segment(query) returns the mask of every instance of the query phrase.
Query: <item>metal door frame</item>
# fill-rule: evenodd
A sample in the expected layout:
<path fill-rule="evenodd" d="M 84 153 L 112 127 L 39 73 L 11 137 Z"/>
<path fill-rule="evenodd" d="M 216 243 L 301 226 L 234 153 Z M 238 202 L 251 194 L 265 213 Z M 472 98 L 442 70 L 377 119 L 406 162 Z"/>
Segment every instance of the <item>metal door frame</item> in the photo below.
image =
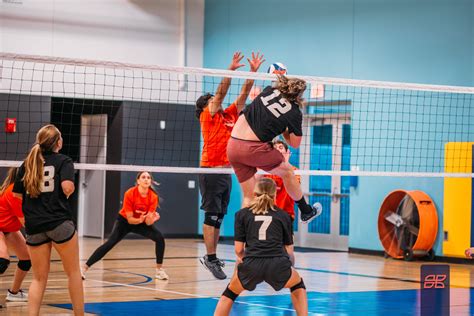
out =
<path fill-rule="evenodd" d="M 81 115 L 81 129 L 80 162 L 95 163 L 106 163 L 107 151 L 107 114 L 93 114 L 89 115 Z M 99 172 L 103 173 L 103 184 L 101 188 L 103 198 L 99 201 L 96 200 L 99 210 L 102 210 L 102 220 L 100 232 L 100 238 L 104 239 L 105 209 L 106 179 L 106 171 L 98 170 L 90 171 L 92 170 L 80 170 L 80 180 L 78 206 L 78 236 L 84 236 L 85 232 L 85 224 L 86 216 L 85 212 L 96 211 L 85 209 L 87 196 L 85 188 L 87 187 L 87 180 L 86 178 L 87 172 Z M 84 124 L 84 121 L 99 116 L 105 121 L 105 127 L 103 136 L 105 140 L 104 146 L 101 148 L 103 155 L 101 154 L 98 161 L 93 162 L 83 161 L 87 155 L 87 149 L 89 144 L 90 136 L 87 128 L 91 125 Z M 100 127 L 104 127 L 101 123 Z"/>
<path fill-rule="evenodd" d="M 340 235 L 340 215 L 341 207 L 340 198 L 348 196 L 345 194 L 341 194 L 341 176 L 331 176 L 331 193 L 325 193 L 321 194 L 331 198 L 330 234 L 314 233 L 308 232 L 308 225 L 298 221 L 298 229 L 295 233 L 295 245 L 299 246 L 328 249 L 343 250 L 348 250 L 348 236 L 344 236 Z M 332 142 L 333 149 L 332 152 L 332 170 L 337 171 L 341 170 L 342 164 L 342 149 L 343 125 L 351 123 L 349 114 L 325 114 L 323 115 L 313 114 L 304 116 L 303 125 L 303 138 L 300 147 L 300 166 L 310 166 L 311 143 L 312 141 L 312 127 L 324 125 L 333 125 Z M 301 181 L 302 189 L 306 197 L 313 195 L 321 195 L 320 193 L 313 193 L 309 191 L 310 186 L 309 176 L 301 176 Z"/>

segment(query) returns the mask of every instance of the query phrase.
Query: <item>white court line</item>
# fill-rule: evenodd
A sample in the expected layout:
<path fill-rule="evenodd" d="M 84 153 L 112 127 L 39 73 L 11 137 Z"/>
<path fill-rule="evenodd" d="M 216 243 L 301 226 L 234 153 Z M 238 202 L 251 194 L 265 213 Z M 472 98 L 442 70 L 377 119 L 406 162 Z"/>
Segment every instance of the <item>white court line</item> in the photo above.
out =
<path fill-rule="evenodd" d="M 186 296 L 198 298 L 210 298 L 215 300 L 219 300 L 219 298 L 204 296 L 196 294 L 192 294 L 188 293 L 165 290 L 147 287 L 133 285 L 129 285 L 120 283 L 106 281 L 90 279 L 85 279 L 88 281 L 92 281 L 122 286 L 140 289 L 143 289 L 151 291 L 156 291 Z M 282 308 L 254 303 L 235 301 L 235 303 L 243 304 L 246 305 L 255 306 L 279 310 L 296 312 L 294 309 Z"/>

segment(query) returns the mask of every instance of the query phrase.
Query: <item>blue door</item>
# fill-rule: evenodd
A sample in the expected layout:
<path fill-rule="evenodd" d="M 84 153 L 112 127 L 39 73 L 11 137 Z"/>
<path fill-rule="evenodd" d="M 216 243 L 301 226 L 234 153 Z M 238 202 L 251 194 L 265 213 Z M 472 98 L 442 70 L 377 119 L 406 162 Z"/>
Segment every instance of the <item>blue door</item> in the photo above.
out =
<path fill-rule="evenodd" d="M 302 186 L 311 204 L 318 202 L 323 206 L 323 214 L 308 225 L 299 223 L 296 238 L 297 243 L 301 246 L 337 249 L 348 249 L 347 237 L 349 233 L 349 221 L 350 201 L 349 197 L 351 181 L 350 177 L 337 175 L 337 171 L 350 170 L 350 120 L 346 117 L 335 117 L 331 119 L 307 119 L 307 126 L 304 147 L 300 152 L 300 161 L 302 166 L 309 166 L 311 170 L 320 170 L 335 171 L 335 175 L 313 176 L 302 176 Z"/>

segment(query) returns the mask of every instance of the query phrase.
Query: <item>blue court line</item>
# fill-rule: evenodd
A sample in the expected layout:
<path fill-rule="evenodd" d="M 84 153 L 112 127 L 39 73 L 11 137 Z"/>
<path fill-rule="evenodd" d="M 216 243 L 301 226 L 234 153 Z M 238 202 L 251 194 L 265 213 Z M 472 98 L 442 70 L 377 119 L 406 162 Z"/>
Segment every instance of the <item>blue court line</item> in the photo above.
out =
<path fill-rule="evenodd" d="M 137 276 L 145 278 L 145 280 L 143 281 L 132 283 L 128 283 L 121 285 L 105 285 L 101 286 L 85 287 L 88 288 L 110 288 L 117 287 L 130 286 L 134 286 L 141 285 L 149 283 L 153 280 L 153 278 L 143 274 L 136 273 L 123 271 L 108 269 L 102 269 L 103 271 L 107 271 L 124 274 L 128 274 Z"/>
<path fill-rule="evenodd" d="M 379 279 L 386 280 L 390 280 L 404 282 L 415 283 L 419 284 L 421 282 L 417 280 L 405 279 L 393 277 L 378 276 L 370 275 L 355 273 L 344 272 L 325 270 L 315 269 L 309 268 L 295 267 L 296 270 L 315 272 L 321 273 L 334 274 L 346 276 L 362 277 L 367 278 Z"/>
<path fill-rule="evenodd" d="M 296 270 L 306 271 L 313 272 L 331 274 L 335 274 L 339 275 L 348 276 L 360 277 L 377 279 L 388 280 L 398 281 L 402 282 L 415 283 L 419 284 L 421 282 L 418 280 L 405 279 L 393 277 L 378 276 L 362 274 L 356 273 L 344 272 L 325 270 L 309 268 L 299 267 L 295 267 Z M 235 264 L 235 260 L 225 259 L 224 261 L 234 262 Z"/>
<path fill-rule="evenodd" d="M 334 293 L 308 292 L 309 314 L 314 315 L 376 316 L 401 315 L 417 315 L 419 310 L 419 290 L 392 290 L 390 291 L 341 292 Z M 87 303 L 85 307 L 86 312 L 107 316 L 112 315 L 133 315 L 138 313 L 143 316 L 163 314 L 168 315 L 181 315 L 191 316 L 212 315 L 217 303 L 216 298 L 192 298 L 186 299 L 119 302 Z M 259 296 L 240 296 L 233 307 L 231 315 L 267 315 L 278 316 L 297 315 L 292 310 L 291 298 L 289 294 L 277 295 L 279 294 Z M 474 314 L 474 309 L 469 306 L 474 306 L 474 290 L 466 289 L 467 301 L 470 305 L 451 306 L 452 310 L 456 309 L 456 315 Z M 55 307 L 71 309 L 71 304 L 54 304 Z"/>
<path fill-rule="evenodd" d="M 134 283 L 126 284 L 127 285 L 140 285 L 148 283 L 152 281 L 153 279 L 152 277 L 142 274 L 124 271 L 115 270 L 109 269 L 102 269 L 105 271 L 109 271 L 117 273 L 125 274 L 129 274 L 139 276 L 145 278 L 145 281 L 138 282 Z M 106 287 L 118 287 L 122 285 L 114 285 L 112 286 L 103 286 Z"/>

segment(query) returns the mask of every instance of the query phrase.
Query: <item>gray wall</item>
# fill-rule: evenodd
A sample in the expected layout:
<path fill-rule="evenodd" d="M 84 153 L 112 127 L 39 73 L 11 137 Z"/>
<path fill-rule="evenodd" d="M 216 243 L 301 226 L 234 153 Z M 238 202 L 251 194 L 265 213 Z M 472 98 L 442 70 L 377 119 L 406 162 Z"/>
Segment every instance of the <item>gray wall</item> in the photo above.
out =
<path fill-rule="evenodd" d="M 194 115 L 194 106 L 188 105 L 128 102 L 123 102 L 122 164 L 186 167 L 199 167 L 200 139 L 200 131 L 199 124 Z M 157 187 L 161 203 L 160 208 L 161 220 L 156 224 L 164 235 L 176 237 L 197 236 L 198 232 L 198 177 L 194 174 L 164 174 L 153 174 L 156 181 L 161 184 Z M 122 173 L 121 180 L 121 198 L 126 190 L 135 184 L 136 172 L 131 173 Z M 160 128 L 160 121 L 165 121 L 167 126 L 164 130 Z M 194 188 L 188 188 L 189 181 L 194 181 Z"/>
<path fill-rule="evenodd" d="M 0 160 L 23 160 L 31 147 L 35 141 L 36 132 L 45 124 L 50 123 L 50 115 L 51 101 L 50 97 L 7 94 L 0 94 Z M 4 128 L 6 118 L 17 118 L 17 132 L 13 134 L 7 134 Z M 0 168 L 0 180 L 2 182 L 8 168 Z"/>
<path fill-rule="evenodd" d="M 90 115 L 97 114 L 106 114 L 108 118 L 108 134 L 113 136 L 107 138 L 107 163 L 116 164 L 120 164 L 121 158 L 121 143 L 116 140 L 121 138 L 121 116 L 119 113 L 121 110 L 121 102 L 117 101 L 70 98 L 51 98 L 51 122 L 61 130 L 63 138 L 63 148 L 61 152 L 71 157 L 75 162 L 79 162 L 80 157 L 81 131 L 81 115 L 86 114 Z M 106 207 L 105 215 L 110 217 L 109 213 L 115 213 L 112 217 L 114 220 L 119 207 L 120 177 L 120 173 L 107 172 L 106 179 L 107 184 L 106 189 L 105 203 Z M 70 200 L 73 214 L 76 218 L 78 210 L 78 194 L 74 194 Z M 77 190 L 81 189 L 79 172 L 76 173 L 75 183 Z M 105 222 L 109 224 L 109 232 L 113 223 Z"/>
<path fill-rule="evenodd" d="M 0 94 L 0 121 L 4 124 L 6 117 L 17 118 L 17 134 L 6 134 L 2 125 L 0 133 L 0 160 L 22 160 L 35 140 L 36 131 L 45 124 L 52 122 L 59 127 L 65 140 L 63 152 L 77 161 L 80 147 L 79 135 L 81 114 L 109 114 L 108 127 L 107 164 L 124 164 L 185 167 L 199 167 L 200 130 L 198 121 L 194 118 L 194 107 L 187 105 L 126 102 L 121 103 L 108 101 L 26 96 Z M 158 188 L 161 204 L 160 210 L 162 217 L 157 224 L 161 231 L 167 236 L 181 237 L 198 235 L 198 176 L 193 174 L 174 174 L 154 174 L 155 179 L 161 184 Z M 124 192 L 135 183 L 136 172 L 107 172 L 105 235 L 109 235 L 121 205 Z M 77 202 L 72 200 L 73 212 L 77 213 Z M 160 129 L 160 121 L 166 121 L 166 129 Z M 0 168 L 0 176 L 3 178 L 7 168 Z M 194 188 L 188 188 L 190 181 L 194 181 Z"/>

